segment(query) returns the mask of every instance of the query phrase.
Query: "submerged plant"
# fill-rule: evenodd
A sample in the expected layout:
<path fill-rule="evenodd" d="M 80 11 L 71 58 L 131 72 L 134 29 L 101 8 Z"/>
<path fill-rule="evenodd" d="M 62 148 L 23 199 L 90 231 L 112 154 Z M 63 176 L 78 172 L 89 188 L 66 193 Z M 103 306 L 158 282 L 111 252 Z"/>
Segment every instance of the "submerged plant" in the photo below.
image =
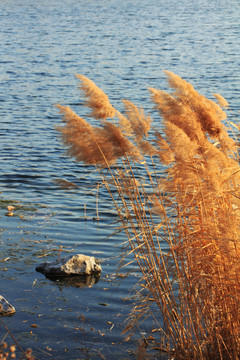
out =
<path fill-rule="evenodd" d="M 127 330 L 134 329 L 142 319 L 151 312 L 159 327 L 165 342 L 165 349 L 170 351 L 174 359 L 240 359 L 240 317 L 239 313 L 240 303 L 240 227 L 240 170 L 237 144 L 235 143 L 233 130 L 227 129 L 223 122 L 227 118 L 223 108 L 229 105 L 220 95 L 215 94 L 218 104 L 199 94 L 192 85 L 173 73 L 166 70 L 170 92 L 149 88 L 151 98 L 163 121 L 162 131 L 151 128 L 152 119 L 128 100 L 122 101 L 126 111 L 122 114 L 111 105 L 108 98 L 92 81 L 81 75 L 77 75 L 81 83 L 80 88 L 87 100 L 86 105 L 92 109 L 91 116 L 100 121 L 99 126 L 92 126 L 66 106 L 57 105 L 64 116 L 65 126 L 57 128 L 61 134 L 63 143 L 67 146 L 69 155 L 84 163 L 96 166 L 104 184 L 115 207 L 128 239 L 129 253 L 133 253 L 142 273 L 142 279 L 139 290 L 140 302 L 136 304 L 129 318 Z M 156 306 L 161 312 L 157 317 Z"/>

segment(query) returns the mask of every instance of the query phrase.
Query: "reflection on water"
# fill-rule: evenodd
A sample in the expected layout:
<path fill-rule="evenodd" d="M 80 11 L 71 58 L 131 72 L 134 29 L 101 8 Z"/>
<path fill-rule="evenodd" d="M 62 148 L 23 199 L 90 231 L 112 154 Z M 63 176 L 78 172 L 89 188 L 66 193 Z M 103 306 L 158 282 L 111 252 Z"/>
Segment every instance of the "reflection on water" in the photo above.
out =
<path fill-rule="evenodd" d="M 60 287 L 63 286 L 69 286 L 78 288 L 89 287 L 93 286 L 95 284 L 99 281 L 100 277 L 100 274 L 99 276 L 93 275 L 72 276 L 70 277 L 63 277 L 49 276 L 48 274 L 47 278 L 53 281 L 56 281 Z"/>
<path fill-rule="evenodd" d="M 122 1 L 48 0 L 36 1 L 5 0 L 0 2 L 0 51 L 1 167 L 0 181 L 2 201 L 0 205 L 0 267 L 1 293 L 16 307 L 16 314 L 8 320 L 8 325 L 23 348 L 31 347 L 40 359 L 50 359 L 43 351 L 51 348 L 51 355 L 56 359 L 75 359 L 82 356 L 82 334 L 78 332 L 80 315 L 86 316 L 88 322 L 95 330 L 89 333 L 85 343 L 91 350 L 91 358 L 99 358 L 98 351 L 107 359 L 133 358 L 136 347 L 134 342 L 124 343 L 122 332 L 125 320 L 133 301 L 127 298 L 139 278 L 137 268 L 124 279 L 112 279 L 110 275 L 116 271 L 122 244 L 125 239 L 123 234 L 111 235 L 116 229 L 116 218 L 105 189 L 99 192 L 99 222 L 92 220 L 97 217 L 95 192 L 90 191 L 99 179 L 94 168 L 76 163 L 66 157 L 54 127 L 60 123 L 60 117 L 54 104 L 68 104 L 81 116 L 89 118 L 76 87 L 75 73 L 83 74 L 90 78 L 108 95 L 112 105 L 122 111 L 121 99 L 126 98 L 145 108 L 154 119 L 154 126 L 161 126 L 158 114 L 154 112 L 149 101 L 148 87 L 165 89 L 166 85 L 162 69 L 167 69 L 185 78 L 201 93 L 210 97 L 212 93 L 221 93 L 231 105 L 230 120 L 235 121 L 238 107 L 240 30 L 239 25 L 240 1 L 234 0 L 230 2 L 201 0 L 196 2 L 188 0 L 155 1 L 131 0 Z M 74 251 L 88 255 L 96 255 L 103 261 L 101 279 L 95 283 L 90 279 L 65 284 L 65 280 L 50 281 L 34 271 L 39 259 L 50 262 L 59 254 L 55 249 L 61 246 L 68 252 Z M 60 190 L 53 179 L 65 178 L 72 182 L 78 181 L 79 188 L 68 191 Z M 151 329 L 152 324 L 150 320 L 140 327 L 137 337 Z M 17 207 L 10 218 L 6 216 L 8 201 Z M 31 323 L 38 323 L 38 328 L 30 328 Z M 0 327 L 0 339 L 6 331 Z M 98 306 L 107 302 L 107 307 Z"/>

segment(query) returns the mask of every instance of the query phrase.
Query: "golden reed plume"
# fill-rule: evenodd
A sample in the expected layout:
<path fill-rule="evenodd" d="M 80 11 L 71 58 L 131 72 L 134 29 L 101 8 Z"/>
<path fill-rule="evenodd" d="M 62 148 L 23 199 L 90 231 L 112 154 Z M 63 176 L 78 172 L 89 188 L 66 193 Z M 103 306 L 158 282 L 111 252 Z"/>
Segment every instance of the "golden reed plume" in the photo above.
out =
<path fill-rule="evenodd" d="M 129 140 L 125 136 L 121 129 L 126 130 L 126 124 L 130 122 L 121 114 L 117 112 L 118 117 L 123 120 L 125 119 L 125 123 L 124 127 L 119 126 L 105 121 L 108 117 L 112 118 L 116 115 L 116 110 L 111 104 L 107 95 L 90 80 L 86 77 L 82 75 L 76 74 L 76 76 L 80 81 L 80 88 L 86 98 L 86 105 L 92 109 L 91 116 L 102 121 L 101 127 L 93 127 L 85 120 L 77 115 L 70 107 L 66 106 L 56 105 L 64 116 L 65 126 L 57 128 L 61 133 L 63 142 L 68 148 L 68 155 L 76 158 L 77 161 L 82 161 L 88 164 L 100 164 L 104 167 L 115 163 L 117 159 L 126 155 L 135 160 L 141 161 L 142 157 L 138 148 Z M 131 129 L 139 138 L 141 130 L 146 135 L 149 128 L 148 124 L 150 120 L 139 113 L 139 125 L 137 125 L 137 120 L 130 125 Z M 133 109 L 137 114 L 137 108 L 131 103 Z"/>
<path fill-rule="evenodd" d="M 86 98 L 86 105 L 92 109 L 92 111 L 91 116 L 92 116 L 97 119 L 107 119 L 108 117 L 113 118 L 115 115 L 116 110 L 112 106 L 109 101 L 108 96 L 100 89 L 95 85 L 95 83 L 86 77 L 82 75 L 77 74 L 75 75 L 80 81 L 80 88 Z"/>
<path fill-rule="evenodd" d="M 223 108 L 227 108 L 226 109 L 230 106 L 229 105 L 225 98 L 219 94 L 216 93 L 212 95 L 217 99 L 218 104 Z"/>

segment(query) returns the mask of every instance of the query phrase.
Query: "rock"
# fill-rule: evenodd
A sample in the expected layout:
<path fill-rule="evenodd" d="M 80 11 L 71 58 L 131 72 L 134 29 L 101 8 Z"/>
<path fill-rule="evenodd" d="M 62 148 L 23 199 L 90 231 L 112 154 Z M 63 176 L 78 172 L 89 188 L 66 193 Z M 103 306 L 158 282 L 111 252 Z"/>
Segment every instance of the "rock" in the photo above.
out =
<path fill-rule="evenodd" d="M 43 263 L 36 267 L 36 271 L 43 273 L 46 277 L 67 277 L 79 275 L 83 275 L 100 274 L 101 272 L 101 266 L 99 260 L 94 257 L 80 254 L 75 255 L 59 259 L 53 262 L 47 262 Z"/>
<path fill-rule="evenodd" d="M 15 207 L 10 205 L 8 207 L 7 205 L 7 210 L 10 212 L 16 209 L 15 208 Z"/>
<path fill-rule="evenodd" d="M 0 294 L 0 316 L 5 316 L 14 314 L 16 311 L 14 307 L 2 296 Z"/>
<path fill-rule="evenodd" d="M 9 217 L 15 216 L 14 215 L 14 213 L 12 212 L 7 212 L 5 215 Z"/>

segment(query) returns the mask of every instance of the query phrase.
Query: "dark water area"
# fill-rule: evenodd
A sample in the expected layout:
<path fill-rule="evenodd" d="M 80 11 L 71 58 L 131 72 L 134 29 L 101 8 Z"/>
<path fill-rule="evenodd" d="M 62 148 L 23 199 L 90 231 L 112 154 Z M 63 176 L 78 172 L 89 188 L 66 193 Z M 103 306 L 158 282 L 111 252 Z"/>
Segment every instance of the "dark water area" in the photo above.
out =
<path fill-rule="evenodd" d="M 161 126 L 161 122 L 149 99 L 148 87 L 166 90 L 167 86 L 163 69 L 172 71 L 189 81 L 202 94 L 212 99 L 212 93 L 221 93 L 230 104 L 229 120 L 234 121 L 238 118 L 240 79 L 239 73 L 240 63 L 240 2 L 220 0 L 180 1 L 106 0 L 41 0 L 0 0 L 0 138 L 1 149 L 0 196 L 0 294 L 6 297 L 16 308 L 16 315 L 3 319 L 23 349 L 31 347 L 38 359 L 134 359 L 137 346 L 135 341 L 124 342 L 125 335 L 121 334 L 132 305 L 131 292 L 140 275 L 134 263 L 132 272 L 125 277 L 130 268 L 123 268 L 120 276 L 115 276 L 123 243 L 125 239 L 123 233 L 109 237 L 116 229 L 116 217 L 103 189 L 99 201 L 100 220 L 96 222 L 96 192 L 91 193 L 90 189 L 97 181 L 97 175 L 92 168 L 77 163 L 66 157 L 55 128 L 61 121 L 55 103 L 69 105 L 80 115 L 87 118 L 74 73 L 86 75 L 108 94 L 111 102 L 118 110 L 122 110 L 121 98 L 126 98 L 150 112 L 157 126 Z M 95 256 L 102 260 L 103 271 L 100 280 L 91 287 L 77 287 L 70 284 L 51 281 L 35 271 L 35 267 L 41 262 L 56 259 L 60 246 L 68 253 L 81 253 Z M 55 178 L 65 178 L 72 182 L 79 179 L 80 191 L 64 191 L 58 188 L 54 182 Z M 152 319 L 140 325 L 135 340 L 146 334 L 153 328 Z M 13 217 L 6 216 L 8 202 L 16 207 Z M 0 341 L 4 338 L 6 331 L 0 323 Z M 9 334 L 5 340 L 12 342 Z M 84 213 L 86 203 L 87 221 Z"/>

